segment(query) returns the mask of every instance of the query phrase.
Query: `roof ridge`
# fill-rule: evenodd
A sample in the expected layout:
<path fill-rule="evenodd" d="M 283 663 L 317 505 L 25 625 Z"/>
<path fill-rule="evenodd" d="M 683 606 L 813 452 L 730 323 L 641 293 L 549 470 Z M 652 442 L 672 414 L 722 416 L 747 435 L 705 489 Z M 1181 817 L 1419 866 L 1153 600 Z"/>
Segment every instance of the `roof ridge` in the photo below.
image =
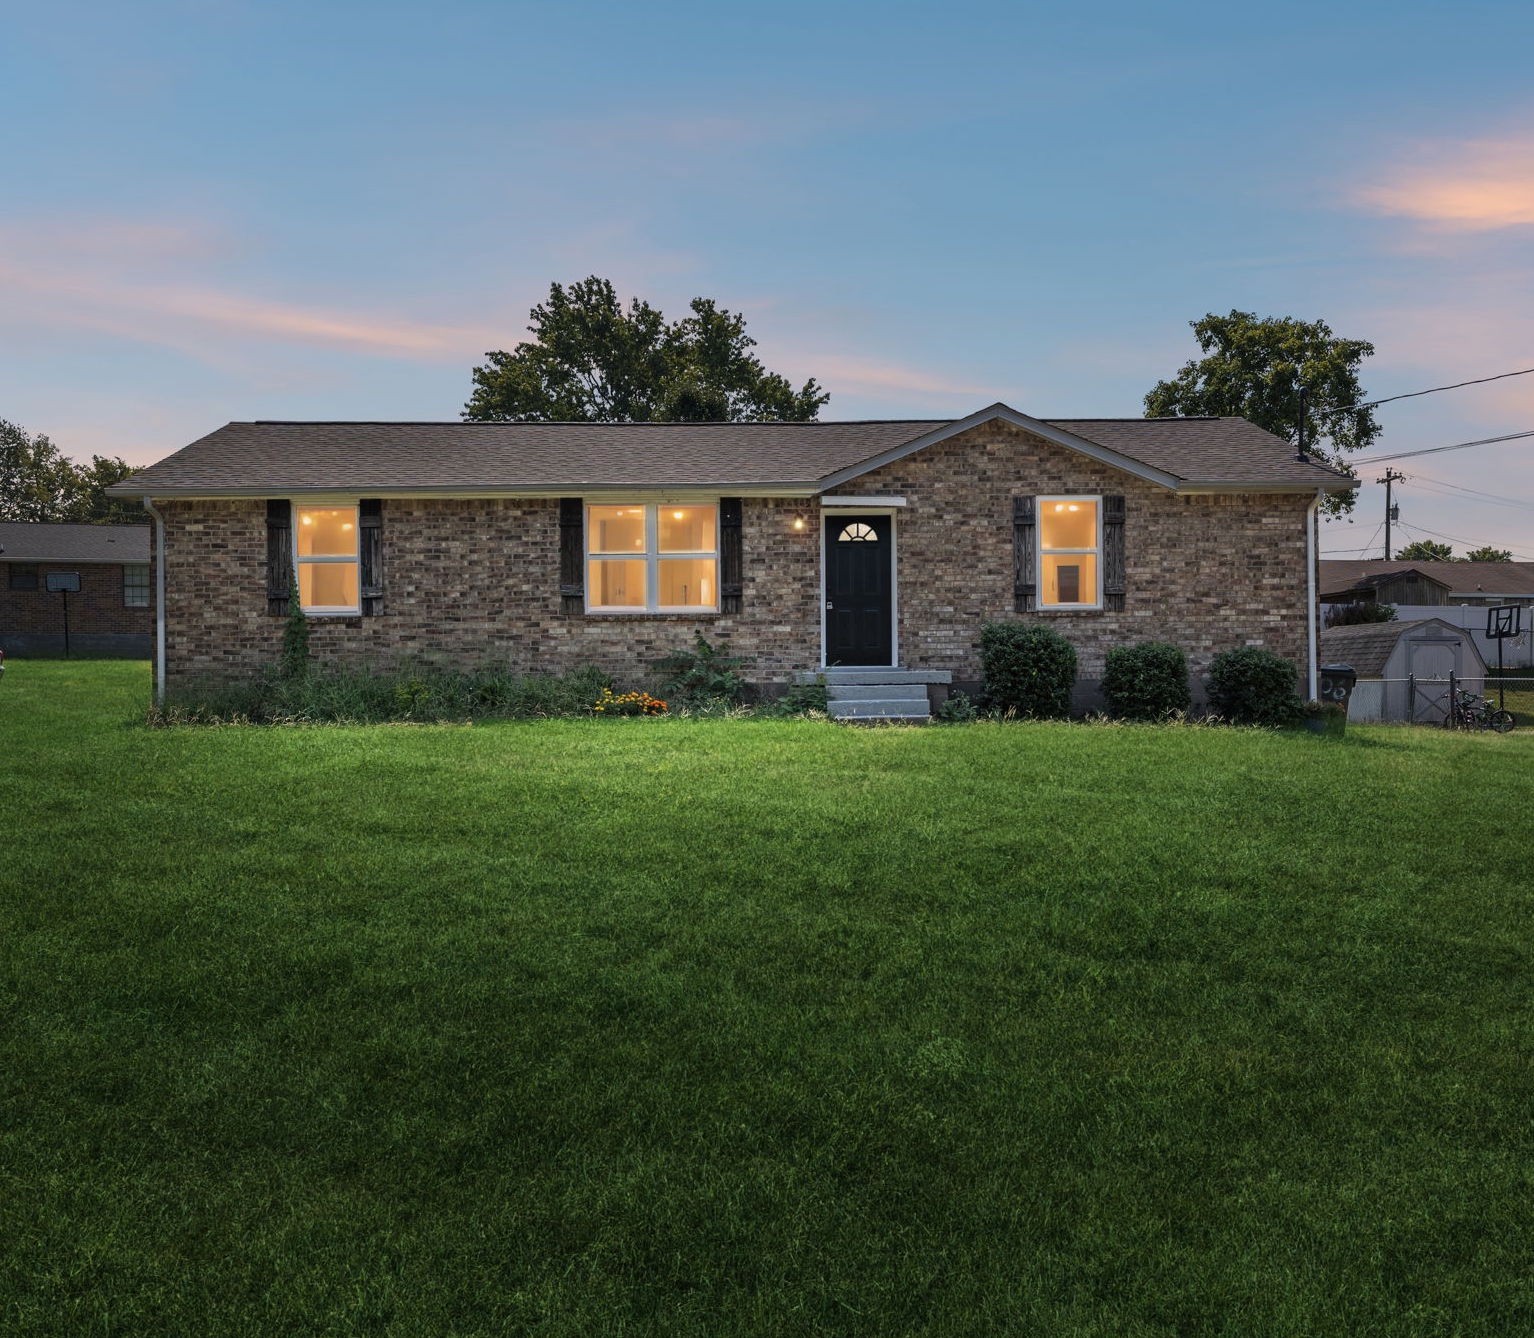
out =
<path fill-rule="evenodd" d="M 464 427 L 517 427 L 536 426 L 559 427 L 647 427 L 671 429 L 701 427 L 749 428 L 754 427 L 787 427 L 802 428 L 900 424 L 904 423 L 945 424 L 956 420 L 946 418 L 888 418 L 884 419 L 822 420 L 713 420 L 702 422 L 660 420 L 646 421 L 540 420 L 502 420 L 486 421 L 440 420 L 233 420 L 230 425 L 275 426 L 394 426 Z"/>

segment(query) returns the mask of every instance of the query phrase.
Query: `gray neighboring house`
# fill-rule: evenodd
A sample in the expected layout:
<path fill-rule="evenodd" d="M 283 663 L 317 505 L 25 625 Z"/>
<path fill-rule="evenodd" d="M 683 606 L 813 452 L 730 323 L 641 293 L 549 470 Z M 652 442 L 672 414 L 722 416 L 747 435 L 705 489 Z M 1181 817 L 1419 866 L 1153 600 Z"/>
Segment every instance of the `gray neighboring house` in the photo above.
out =
<path fill-rule="evenodd" d="M 1348 718 L 1354 722 L 1439 723 L 1446 717 L 1450 673 L 1466 691 L 1484 692 L 1486 666 L 1472 635 L 1440 618 L 1325 628 L 1320 634 L 1320 653 L 1324 664 L 1350 664 L 1359 676 L 1349 704 Z"/>

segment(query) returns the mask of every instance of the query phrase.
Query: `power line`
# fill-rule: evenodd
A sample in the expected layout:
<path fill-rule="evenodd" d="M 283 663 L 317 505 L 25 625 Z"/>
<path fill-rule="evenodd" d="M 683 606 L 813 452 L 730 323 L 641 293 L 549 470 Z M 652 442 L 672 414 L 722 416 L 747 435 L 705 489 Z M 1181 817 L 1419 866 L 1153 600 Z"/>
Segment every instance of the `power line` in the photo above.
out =
<path fill-rule="evenodd" d="M 1499 494 L 1493 494 L 1414 471 L 1412 475 L 1408 476 L 1409 481 L 1423 481 L 1436 484 L 1478 497 L 1509 504 L 1529 505 L 1534 506 L 1534 502 L 1527 499 L 1508 499 Z"/>
<path fill-rule="evenodd" d="M 1403 393 L 1354 406 L 1359 409 L 1370 408 L 1408 398 L 1418 397 L 1473 385 L 1482 384 L 1534 373 L 1534 367 L 1488 377 L 1469 380 L 1415 392 Z"/>
<path fill-rule="evenodd" d="M 1465 545 L 1471 547 L 1505 547 L 1494 542 L 1480 544 L 1462 537 L 1452 536 L 1419 526 L 1409 525 L 1403 522 L 1400 527 L 1415 533 L 1427 535 L 1431 537 Z M 1534 556 L 1506 549 L 1513 552 L 1513 557 L 1519 560 L 1534 561 Z"/>
<path fill-rule="evenodd" d="M 1534 511 L 1534 503 L 1512 499 L 1501 499 L 1463 489 L 1452 489 L 1452 485 L 1438 486 L 1432 482 L 1421 481 L 1419 476 L 1408 476 L 1408 481 L 1422 491 L 1452 500 L 1475 503 L 1481 505 L 1494 505 L 1521 511 Z"/>
<path fill-rule="evenodd" d="M 1457 450 L 1487 444 L 1491 444 L 1534 437 L 1534 430 L 1527 430 L 1506 435 L 1387 455 L 1366 457 L 1347 462 L 1351 464 L 1372 464 L 1437 453 Z"/>

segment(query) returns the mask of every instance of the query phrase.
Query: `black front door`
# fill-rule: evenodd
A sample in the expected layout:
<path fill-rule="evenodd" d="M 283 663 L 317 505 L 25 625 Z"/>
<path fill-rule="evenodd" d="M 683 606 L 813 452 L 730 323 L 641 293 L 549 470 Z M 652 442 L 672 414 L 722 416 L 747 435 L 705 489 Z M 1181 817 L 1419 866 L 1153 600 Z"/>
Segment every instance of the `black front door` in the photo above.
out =
<path fill-rule="evenodd" d="M 826 665 L 885 666 L 892 665 L 892 584 L 893 566 L 891 517 L 884 515 L 852 515 L 831 513 L 825 516 L 826 576 Z"/>

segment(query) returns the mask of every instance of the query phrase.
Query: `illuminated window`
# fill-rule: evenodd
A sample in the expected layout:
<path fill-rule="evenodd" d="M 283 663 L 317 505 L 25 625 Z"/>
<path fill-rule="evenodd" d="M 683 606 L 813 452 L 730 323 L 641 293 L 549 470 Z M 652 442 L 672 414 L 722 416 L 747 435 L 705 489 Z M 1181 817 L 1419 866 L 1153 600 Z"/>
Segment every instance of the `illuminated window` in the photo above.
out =
<path fill-rule="evenodd" d="M 714 611 L 717 607 L 717 507 L 713 505 L 661 504 L 597 505 L 587 506 L 587 608 L 594 611 Z"/>
<path fill-rule="evenodd" d="M 872 527 L 862 522 L 854 522 L 844 527 L 838 535 L 838 542 L 877 542 L 877 535 Z"/>
<path fill-rule="evenodd" d="M 1044 608 L 1074 608 L 1089 609 L 1101 607 L 1100 572 L 1101 544 L 1099 498 L 1085 496 L 1038 498 L 1038 533 L 1040 606 Z"/>
<path fill-rule="evenodd" d="M 124 606 L 130 608 L 148 608 L 150 601 L 149 564 L 128 564 L 123 566 L 123 598 Z"/>
<path fill-rule="evenodd" d="M 295 553 L 300 602 L 305 612 L 323 614 L 360 614 L 359 521 L 357 506 L 319 507 L 297 506 L 295 510 Z"/>

